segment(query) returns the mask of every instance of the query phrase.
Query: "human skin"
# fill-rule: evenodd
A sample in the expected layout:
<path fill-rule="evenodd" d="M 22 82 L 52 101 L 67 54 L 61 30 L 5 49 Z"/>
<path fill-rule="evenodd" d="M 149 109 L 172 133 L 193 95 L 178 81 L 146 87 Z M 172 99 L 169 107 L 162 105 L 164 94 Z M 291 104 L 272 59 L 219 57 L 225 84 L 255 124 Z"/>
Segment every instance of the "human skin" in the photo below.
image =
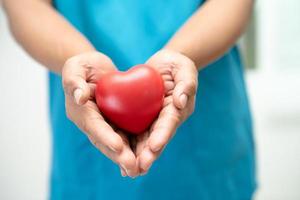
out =
<path fill-rule="evenodd" d="M 236 41 L 243 32 L 251 15 L 253 4 L 253 0 L 209 0 L 191 16 L 188 20 L 175 34 L 166 45 L 165 48 L 154 55 L 147 61 L 150 66 L 153 66 L 160 71 L 165 82 L 166 92 L 166 96 L 164 105 L 159 117 L 148 132 L 138 138 L 137 147 L 137 157 L 141 173 L 145 174 L 153 163 L 176 132 L 176 129 L 193 113 L 195 102 L 195 96 L 198 83 L 197 72 L 194 68 L 201 69 L 208 64 L 224 54 Z M 166 69 L 170 71 L 166 76 Z"/>
<path fill-rule="evenodd" d="M 92 44 L 56 11 L 51 4 L 51 0 L 3 0 L 4 8 L 7 14 L 12 33 L 16 39 L 31 56 L 52 71 L 62 76 L 66 99 L 66 109 L 67 115 L 88 137 L 97 148 L 114 162 L 120 166 L 122 175 L 134 177 L 140 174 L 145 174 L 175 133 L 178 127 L 193 111 L 198 80 L 197 71 L 224 54 L 236 41 L 243 31 L 249 19 L 253 5 L 253 0 L 208 0 L 185 23 L 174 35 L 162 50 L 152 56 L 146 63 L 154 66 L 163 76 L 166 88 L 166 95 L 164 107 L 156 121 L 148 131 L 137 139 L 135 155 L 129 147 L 128 138 L 105 122 L 93 100 L 93 93 L 96 79 L 107 72 L 116 70 L 115 66 L 109 57 L 95 50 Z M 78 117 L 77 112 L 84 113 Z"/>

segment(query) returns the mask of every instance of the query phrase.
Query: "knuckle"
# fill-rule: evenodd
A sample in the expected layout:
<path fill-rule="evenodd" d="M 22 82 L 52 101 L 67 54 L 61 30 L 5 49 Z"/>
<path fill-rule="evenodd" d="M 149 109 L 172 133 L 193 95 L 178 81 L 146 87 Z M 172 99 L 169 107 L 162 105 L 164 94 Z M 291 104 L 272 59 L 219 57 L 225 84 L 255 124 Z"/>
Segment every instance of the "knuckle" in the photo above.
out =
<path fill-rule="evenodd" d="M 154 140 L 150 141 L 150 145 L 152 149 L 162 149 L 162 147 L 164 147 L 168 141 L 170 137 L 169 134 L 167 135 L 165 135 L 157 139 L 152 139 Z"/>
<path fill-rule="evenodd" d="M 148 157 L 147 156 L 144 160 L 144 165 L 147 167 L 145 168 L 149 168 L 152 164 L 158 157 L 158 155 L 153 153 L 151 154 L 149 154 Z"/>
<path fill-rule="evenodd" d="M 180 124 L 180 123 L 182 119 L 182 115 L 178 113 L 170 113 L 169 116 L 170 116 L 170 120 L 174 122 L 176 125 Z"/>
<path fill-rule="evenodd" d="M 118 151 L 121 149 L 122 145 L 122 139 L 119 137 L 113 137 L 113 139 L 111 139 L 111 140 L 107 142 L 107 146 L 111 147 Z"/>
<path fill-rule="evenodd" d="M 168 117 L 168 120 L 173 122 L 176 124 L 174 125 L 179 125 L 181 123 L 183 115 L 182 117 L 182 113 L 175 111 L 177 110 L 166 111 L 168 110 L 164 110 L 160 112 L 162 113 L 161 114 Z M 164 124 L 160 124 L 160 126 L 164 126 Z"/>
<path fill-rule="evenodd" d="M 159 154 L 150 153 L 146 153 L 146 152 L 142 154 L 141 153 L 139 167 L 145 171 L 147 171 L 151 166 L 153 162 L 157 159 L 158 155 Z"/>
<path fill-rule="evenodd" d="M 64 77 L 63 80 L 63 84 L 64 88 L 67 88 L 72 86 L 76 84 L 76 80 L 74 78 L 68 77 Z"/>

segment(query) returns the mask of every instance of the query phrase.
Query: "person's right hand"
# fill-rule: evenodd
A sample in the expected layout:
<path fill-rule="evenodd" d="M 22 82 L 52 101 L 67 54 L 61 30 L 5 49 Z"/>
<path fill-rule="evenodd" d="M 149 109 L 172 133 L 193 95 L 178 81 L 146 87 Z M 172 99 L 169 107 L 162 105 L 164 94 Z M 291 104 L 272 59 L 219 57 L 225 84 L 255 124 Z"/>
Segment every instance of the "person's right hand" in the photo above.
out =
<path fill-rule="evenodd" d="M 66 113 L 68 118 L 76 124 L 87 136 L 92 143 L 97 148 L 110 159 L 120 166 L 121 170 L 122 176 L 127 176 L 134 177 L 138 175 L 139 171 L 137 164 L 135 155 L 130 147 L 127 136 L 118 131 L 116 131 L 103 119 L 94 99 L 94 92 L 97 80 L 99 80 L 103 74 L 112 71 L 117 70 L 110 58 L 98 52 L 88 52 L 70 58 L 65 63 L 62 70 L 62 77 L 65 96 Z"/>

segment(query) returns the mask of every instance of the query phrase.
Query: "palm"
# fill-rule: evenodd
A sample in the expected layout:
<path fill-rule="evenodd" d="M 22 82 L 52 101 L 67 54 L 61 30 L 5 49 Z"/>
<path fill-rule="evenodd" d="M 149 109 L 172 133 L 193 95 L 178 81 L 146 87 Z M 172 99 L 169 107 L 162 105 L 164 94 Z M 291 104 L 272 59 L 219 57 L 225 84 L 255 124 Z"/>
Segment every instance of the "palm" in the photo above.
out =
<path fill-rule="evenodd" d="M 175 52 L 163 50 L 150 58 L 146 63 L 153 67 L 161 74 L 163 79 L 165 88 L 165 95 L 163 107 L 156 121 L 152 125 L 149 130 L 137 138 L 136 153 L 140 163 L 141 172 L 143 173 L 147 172 L 152 163 L 159 155 L 168 142 L 175 133 L 179 125 L 193 112 L 195 99 L 195 92 L 197 85 L 197 71 L 192 61 L 190 61 L 187 57 Z M 188 93 L 185 97 L 181 98 L 183 92 Z"/>
<path fill-rule="evenodd" d="M 71 58 L 65 63 L 62 74 L 66 100 L 66 111 L 69 119 L 75 123 L 87 136 L 94 145 L 104 154 L 113 161 L 118 164 L 123 168 L 127 175 L 132 176 L 136 176 L 138 172 L 136 165 L 136 158 L 129 145 L 127 136 L 118 131 L 113 129 L 113 127 L 104 120 L 95 102 L 94 95 L 96 83 L 103 75 L 111 71 L 115 71 L 116 69 L 114 65 L 110 59 L 102 54 L 95 52 L 86 52 L 88 53 L 81 54 Z"/>
<path fill-rule="evenodd" d="M 167 114 L 177 121 L 179 122 L 180 120 L 180 110 L 177 109 L 174 105 L 172 96 L 173 94 L 174 84 L 175 86 L 174 81 L 170 72 L 166 67 L 165 70 L 159 70 L 158 70 L 163 78 L 164 83 L 165 87 L 165 94 L 163 104 L 163 106 L 158 117 L 153 123 L 149 129 L 149 130 L 142 134 L 137 137 L 136 151 L 136 155 L 139 156 L 140 153 L 145 149 L 147 141 L 149 138 L 150 134 L 152 134 L 153 130 L 163 129 L 162 123 L 166 120 L 165 115 Z"/>

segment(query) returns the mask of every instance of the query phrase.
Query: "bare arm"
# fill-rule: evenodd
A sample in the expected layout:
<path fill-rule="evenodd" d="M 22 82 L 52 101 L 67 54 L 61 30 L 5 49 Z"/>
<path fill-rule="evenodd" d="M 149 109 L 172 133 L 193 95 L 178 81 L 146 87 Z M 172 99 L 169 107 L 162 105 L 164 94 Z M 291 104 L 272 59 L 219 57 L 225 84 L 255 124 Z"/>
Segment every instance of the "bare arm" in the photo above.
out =
<path fill-rule="evenodd" d="M 252 9 L 252 0 L 208 0 L 181 28 L 171 39 L 164 49 L 153 55 L 148 61 L 150 65 L 156 67 L 163 75 L 167 92 L 165 98 L 165 104 L 156 122 L 152 127 L 152 131 L 137 144 L 137 149 L 139 157 L 139 166 L 143 174 L 147 172 L 154 161 L 156 160 L 175 133 L 180 124 L 188 118 L 194 110 L 195 98 L 198 82 L 198 74 L 196 66 L 203 67 L 225 53 L 235 42 L 243 31 L 246 25 Z"/>
<path fill-rule="evenodd" d="M 53 71 L 60 74 L 64 63 L 69 58 L 73 56 L 84 52 L 93 51 L 94 48 L 87 39 L 74 28 L 57 12 L 53 8 L 51 4 L 51 0 L 3 0 L 4 8 L 7 14 L 12 33 L 16 39 L 32 57 Z"/>
<path fill-rule="evenodd" d="M 202 67 L 206 65 L 222 55 L 234 44 L 245 28 L 250 17 L 253 5 L 253 0 L 208 0 L 182 27 L 173 37 L 166 46 L 166 48 L 182 53 L 194 61 L 197 67 Z"/>
<path fill-rule="evenodd" d="M 11 30 L 17 40 L 31 56 L 51 70 L 62 75 L 62 79 L 65 96 L 66 113 L 69 119 L 75 123 L 87 136 L 94 145 L 105 155 L 122 168 L 122 175 L 135 176 L 138 174 L 138 170 L 134 154 L 131 149 L 127 140 L 126 136 L 120 137 L 121 133 L 116 133 L 101 115 L 93 99 L 94 90 L 96 82 L 102 75 L 116 69 L 110 58 L 101 53 L 97 52 L 87 39 L 81 34 L 58 13 L 53 8 L 50 0 L 4 0 L 4 7 L 7 13 L 10 24 Z"/>

